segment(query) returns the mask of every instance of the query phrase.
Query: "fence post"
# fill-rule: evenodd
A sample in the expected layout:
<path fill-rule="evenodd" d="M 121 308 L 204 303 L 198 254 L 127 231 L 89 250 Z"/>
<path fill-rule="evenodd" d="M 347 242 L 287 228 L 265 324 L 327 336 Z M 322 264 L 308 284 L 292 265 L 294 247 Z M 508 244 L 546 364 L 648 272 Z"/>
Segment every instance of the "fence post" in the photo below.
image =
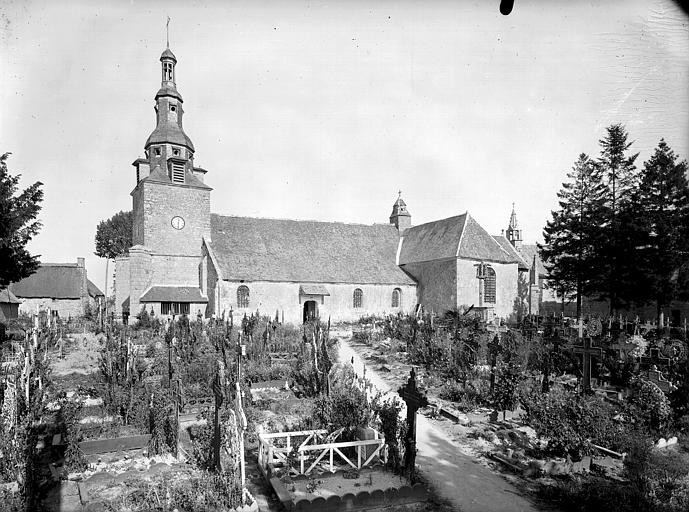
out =
<path fill-rule="evenodd" d="M 333 458 L 333 448 L 331 443 L 330 450 L 330 471 L 332 472 L 334 471 Z"/>
<path fill-rule="evenodd" d="M 361 446 L 357 446 L 357 469 L 360 470 L 361 468 Z"/>

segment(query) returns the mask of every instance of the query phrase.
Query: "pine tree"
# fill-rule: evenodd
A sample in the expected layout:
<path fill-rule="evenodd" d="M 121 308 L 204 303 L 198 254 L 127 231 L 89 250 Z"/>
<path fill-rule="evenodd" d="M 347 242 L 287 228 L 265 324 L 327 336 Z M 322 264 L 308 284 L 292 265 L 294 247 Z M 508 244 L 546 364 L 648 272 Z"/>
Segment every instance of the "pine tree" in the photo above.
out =
<path fill-rule="evenodd" d="M 628 258 L 633 254 L 629 249 L 630 236 L 626 229 L 627 224 L 625 220 L 635 189 L 638 184 L 638 174 L 634 163 L 639 154 L 626 155 L 633 142 L 628 142 L 628 135 L 624 126 L 620 124 L 614 124 L 607 128 L 606 137 L 600 140 L 601 153 L 595 165 L 606 188 L 604 195 L 604 203 L 600 213 L 601 238 L 602 244 L 598 246 L 598 261 L 594 264 L 603 271 L 604 278 L 600 283 L 600 289 L 596 291 L 598 295 L 610 300 L 610 314 L 615 313 L 629 285 L 627 278 L 635 263 Z"/>
<path fill-rule="evenodd" d="M 651 158 L 644 163 L 640 185 L 634 197 L 635 209 L 634 225 L 636 229 L 638 262 L 637 275 L 638 282 L 636 299 L 643 302 L 655 302 L 659 317 L 662 308 L 676 298 L 681 290 L 681 271 L 689 266 L 689 184 L 687 180 L 687 160 L 680 161 L 662 138 Z"/>
<path fill-rule="evenodd" d="M 5 153 L 0 158 L 0 289 L 31 275 L 39 266 L 38 256 L 33 256 L 26 250 L 26 245 L 39 231 L 41 224 L 36 219 L 41 208 L 40 204 L 43 198 L 42 183 L 37 182 L 17 194 L 20 175 L 11 176 L 7 168 L 6 160 L 10 153 Z"/>
<path fill-rule="evenodd" d="M 558 194 L 560 210 L 552 212 L 552 219 L 548 221 L 544 230 L 544 245 L 539 246 L 545 266 L 549 273 L 549 279 L 564 296 L 575 296 L 577 303 L 577 316 L 581 317 L 581 299 L 596 289 L 601 277 L 596 271 L 595 261 L 597 256 L 597 248 L 600 243 L 599 235 L 600 231 L 599 219 L 604 197 L 604 189 L 602 185 L 598 168 L 588 155 L 582 153 L 567 176 L 569 181 L 564 183 Z"/>

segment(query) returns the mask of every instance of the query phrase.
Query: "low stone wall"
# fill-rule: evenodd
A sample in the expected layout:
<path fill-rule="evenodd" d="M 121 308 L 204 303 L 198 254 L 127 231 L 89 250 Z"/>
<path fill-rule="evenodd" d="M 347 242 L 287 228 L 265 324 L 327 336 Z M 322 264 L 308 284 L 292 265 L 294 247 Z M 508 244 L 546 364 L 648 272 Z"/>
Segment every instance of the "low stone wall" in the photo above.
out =
<path fill-rule="evenodd" d="M 382 507 L 409 505 L 426 502 L 429 498 L 428 492 L 423 484 L 405 485 L 398 488 L 389 488 L 385 490 L 363 491 L 356 493 L 347 493 L 342 496 L 318 497 L 311 499 L 301 499 L 294 501 L 282 482 L 278 477 L 271 477 L 269 481 L 285 509 L 289 511 L 300 512 L 317 512 L 364 511 L 378 509 Z"/>

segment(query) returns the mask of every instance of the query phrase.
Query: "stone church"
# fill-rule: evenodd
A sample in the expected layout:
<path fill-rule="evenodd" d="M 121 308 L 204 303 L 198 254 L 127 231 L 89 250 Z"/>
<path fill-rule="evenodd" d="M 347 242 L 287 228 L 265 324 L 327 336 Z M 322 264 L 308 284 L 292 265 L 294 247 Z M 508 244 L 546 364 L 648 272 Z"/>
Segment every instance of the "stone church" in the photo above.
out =
<path fill-rule="evenodd" d="M 487 318 L 506 318 L 537 311 L 541 278 L 537 252 L 522 245 L 514 211 L 506 234 L 490 236 L 469 213 L 416 226 L 411 225 L 411 215 L 399 194 L 387 223 L 369 225 L 226 216 L 211 213 L 211 188 L 206 182 L 207 171 L 194 165 L 195 147 L 183 128 L 183 99 L 176 86 L 176 58 L 168 47 L 160 56 L 162 81 L 155 98 L 156 126 L 144 144 L 145 157 L 134 161 L 135 186 L 131 194 L 133 202 L 133 245 L 128 254 L 116 259 L 115 313 L 134 322 L 143 308 L 159 317 L 187 314 L 208 317 L 259 312 L 295 323 L 318 316 L 336 321 L 352 321 L 366 315 L 414 311 L 418 304 L 439 314 L 453 308 L 472 307 Z"/>

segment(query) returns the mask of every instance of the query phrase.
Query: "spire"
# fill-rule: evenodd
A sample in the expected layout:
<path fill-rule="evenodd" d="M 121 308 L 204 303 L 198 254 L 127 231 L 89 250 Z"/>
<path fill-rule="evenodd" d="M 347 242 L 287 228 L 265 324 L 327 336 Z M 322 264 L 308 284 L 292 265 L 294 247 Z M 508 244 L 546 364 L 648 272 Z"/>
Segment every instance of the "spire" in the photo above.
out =
<path fill-rule="evenodd" d="M 518 228 L 518 226 L 515 208 L 515 203 L 512 203 L 512 211 L 511 213 L 508 227 L 506 231 L 506 236 L 507 238 L 513 246 L 518 247 L 522 241 L 521 232 Z"/>
<path fill-rule="evenodd" d="M 411 227 L 411 216 L 407 209 L 406 203 L 404 201 L 401 196 L 401 189 L 398 193 L 398 197 L 393 205 L 393 209 L 389 220 L 391 224 L 395 225 L 401 233 L 407 228 Z"/>

